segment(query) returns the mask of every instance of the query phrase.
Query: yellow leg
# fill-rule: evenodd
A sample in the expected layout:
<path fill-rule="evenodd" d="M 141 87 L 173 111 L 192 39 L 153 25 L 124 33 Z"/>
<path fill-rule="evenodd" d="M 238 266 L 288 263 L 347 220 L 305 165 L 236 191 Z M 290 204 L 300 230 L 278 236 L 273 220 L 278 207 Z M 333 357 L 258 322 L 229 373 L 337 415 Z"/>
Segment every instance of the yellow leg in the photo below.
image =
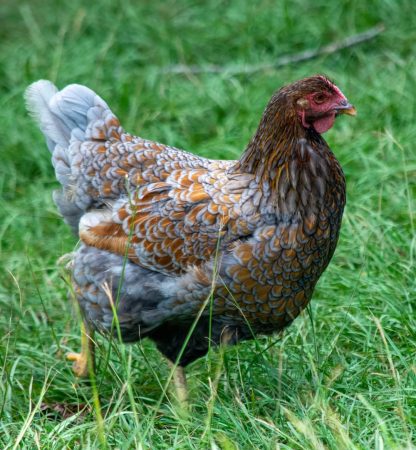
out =
<path fill-rule="evenodd" d="M 233 331 L 227 326 L 223 328 L 221 335 L 220 341 L 220 345 L 221 347 L 228 346 L 233 337 Z"/>
<path fill-rule="evenodd" d="M 188 409 L 188 392 L 187 385 L 186 376 L 184 368 L 180 366 L 176 366 L 172 361 L 168 360 L 169 369 L 173 370 L 172 380 L 171 382 L 174 388 L 175 397 L 178 402 L 184 409 Z"/>
<path fill-rule="evenodd" d="M 68 353 L 66 356 L 67 360 L 73 361 L 72 369 L 74 373 L 77 377 L 82 377 L 84 378 L 89 376 L 90 372 L 93 372 L 95 367 L 94 355 L 95 345 L 93 340 L 94 336 L 94 332 L 90 328 L 83 320 L 81 327 L 81 353 Z"/>

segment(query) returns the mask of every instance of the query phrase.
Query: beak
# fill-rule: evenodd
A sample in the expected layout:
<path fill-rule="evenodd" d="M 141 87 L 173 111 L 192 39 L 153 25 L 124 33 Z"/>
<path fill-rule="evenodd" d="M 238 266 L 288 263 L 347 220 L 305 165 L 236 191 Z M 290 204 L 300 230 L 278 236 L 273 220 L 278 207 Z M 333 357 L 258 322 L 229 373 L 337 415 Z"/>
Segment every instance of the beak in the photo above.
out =
<path fill-rule="evenodd" d="M 357 114 L 356 108 L 352 105 L 346 101 L 341 104 L 337 105 L 337 106 L 335 109 L 338 114 L 345 114 L 349 115 L 354 116 Z"/>

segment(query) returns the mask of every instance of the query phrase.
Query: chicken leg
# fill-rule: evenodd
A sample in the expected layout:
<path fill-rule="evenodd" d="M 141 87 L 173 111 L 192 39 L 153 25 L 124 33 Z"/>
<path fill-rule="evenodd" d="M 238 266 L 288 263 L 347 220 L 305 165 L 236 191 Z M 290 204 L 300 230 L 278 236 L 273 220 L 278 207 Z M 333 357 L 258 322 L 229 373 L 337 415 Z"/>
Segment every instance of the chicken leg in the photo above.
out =
<path fill-rule="evenodd" d="M 175 398 L 181 407 L 186 410 L 188 407 L 188 392 L 186 376 L 185 370 L 183 367 L 176 365 L 172 361 L 168 359 L 168 363 L 169 367 L 172 372 L 172 380 L 171 382 L 174 389 L 174 394 Z"/>
<path fill-rule="evenodd" d="M 94 372 L 95 366 L 95 359 L 94 355 L 95 351 L 94 336 L 94 331 L 83 321 L 81 325 L 81 353 L 69 353 L 66 355 L 66 359 L 73 362 L 72 370 L 77 377 L 85 378 L 89 376 L 89 374 Z"/>

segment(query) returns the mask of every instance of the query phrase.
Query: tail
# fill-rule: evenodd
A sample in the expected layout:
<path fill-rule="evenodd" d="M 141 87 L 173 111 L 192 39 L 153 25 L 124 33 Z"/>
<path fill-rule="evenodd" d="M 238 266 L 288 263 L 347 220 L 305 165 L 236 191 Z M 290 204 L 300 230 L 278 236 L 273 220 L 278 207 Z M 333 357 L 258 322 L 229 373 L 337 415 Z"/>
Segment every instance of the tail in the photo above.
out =
<path fill-rule="evenodd" d="M 29 86 L 25 93 L 27 109 L 37 122 L 46 139 L 48 147 L 52 154 L 52 162 L 54 166 L 56 177 L 63 187 L 62 191 L 56 192 L 54 196 L 54 200 L 67 223 L 77 232 L 79 219 L 82 215 L 95 201 L 88 193 L 88 188 L 80 173 L 80 164 L 82 157 L 80 150 L 81 144 L 86 141 L 91 141 L 96 144 L 99 140 L 101 144 L 108 140 L 118 139 L 122 131 L 118 120 L 113 114 L 106 103 L 100 97 L 87 87 L 75 84 L 66 87 L 60 91 L 50 81 L 40 80 Z"/>

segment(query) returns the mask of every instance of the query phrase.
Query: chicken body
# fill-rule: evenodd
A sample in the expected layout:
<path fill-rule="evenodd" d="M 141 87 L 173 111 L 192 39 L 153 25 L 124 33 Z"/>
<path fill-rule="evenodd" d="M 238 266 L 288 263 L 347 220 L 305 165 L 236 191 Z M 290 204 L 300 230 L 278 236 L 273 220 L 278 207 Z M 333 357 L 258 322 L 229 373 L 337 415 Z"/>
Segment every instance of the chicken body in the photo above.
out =
<path fill-rule="evenodd" d="M 324 77 L 318 76 L 302 80 L 278 91 L 268 105 L 256 133 L 239 161 L 213 161 L 126 133 L 105 102 L 87 87 L 72 85 L 59 92 L 50 82 L 40 81 L 29 87 L 27 95 L 28 107 L 37 118 L 46 137 L 61 190 L 53 196 L 64 219 L 82 239 L 72 263 L 74 289 L 86 322 L 92 327 L 105 334 L 115 330 L 113 312 L 115 304 L 122 339 L 126 342 L 134 342 L 146 336 L 154 340 L 164 355 L 184 366 L 206 353 L 210 345 L 219 344 L 225 331 L 230 343 L 281 330 L 293 321 L 310 300 L 316 283 L 332 257 L 337 243 L 345 200 L 345 179 L 339 163 L 317 130 L 326 131 L 340 112 L 352 114 L 353 110 L 337 87 Z M 319 110 L 321 102 L 312 103 L 316 92 L 325 91 L 338 106 L 333 114 Z M 182 349 L 188 331 L 200 314 L 186 349 Z"/>

